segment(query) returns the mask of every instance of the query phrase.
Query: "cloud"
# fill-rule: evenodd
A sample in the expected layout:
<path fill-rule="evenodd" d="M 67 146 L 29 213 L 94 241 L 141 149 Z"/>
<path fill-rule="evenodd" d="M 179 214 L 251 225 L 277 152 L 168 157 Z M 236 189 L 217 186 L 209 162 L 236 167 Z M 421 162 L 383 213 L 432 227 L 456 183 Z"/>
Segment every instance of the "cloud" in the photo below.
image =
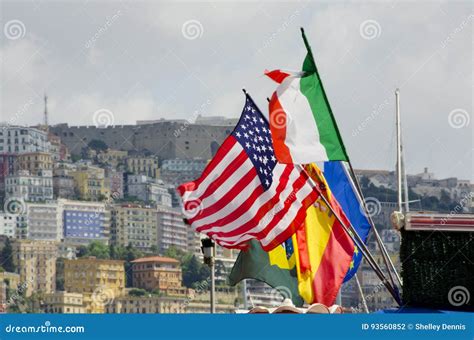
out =
<path fill-rule="evenodd" d="M 35 9 L 23 2 L 7 2 L 3 7 L 5 20 L 19 19 L 26 25 L 25 37 L 15 40 L 3 39 L 0 49 L 2 61 L 2 121 L 13 115 L 24 124 L 35 124 L 41 120 L 43 92 L 48 92 L 50 100 L 50 119 L 53 123 L 92 124 L 92 115 L 97 109 L 105 108 L 114 112 L 115 124 L 132 123 L 136 120 L 166 118 L 192 118 L 196 111 L 209 115 L 237 116 L 243 104 L 241 88 L 246 87 L 262 110 L 266 111 L 266 99 L 274 89 L 274 84 L 261 74 L 265 68 L 300 68 L 306 52 L 298 28 L 304 26 L 311 43 L 330 102 L 355 167 L 394 169 L 394 89 L 401 87 L 404 141 L 409 172 L 418 172 L 428 165 L 439 177 L 456 176 L 473 179 L 472 144 L 472 13 L 468 3 L 423 3 L 405 2 L 357 3 L 349 2 L 323 3 L 302 1 L 289 3 L 269 2 L 199 2 L 167 2 L 107 3 L 90 2 L 85 5 L 74 3 L 62 6 L 50 1 Z M 457 107 L 471 114 L 471 125 L 461 129 L 452 129 L 448 123 L 448 114 Z M 361 24 L 377 22 L 375 35 L 369 39 L 361 34 Z M 183 34 L 183 24 L 192 21 L 198 29 L 190 39 Z M 353 132 L 364 124 L 360 132 Z"/>

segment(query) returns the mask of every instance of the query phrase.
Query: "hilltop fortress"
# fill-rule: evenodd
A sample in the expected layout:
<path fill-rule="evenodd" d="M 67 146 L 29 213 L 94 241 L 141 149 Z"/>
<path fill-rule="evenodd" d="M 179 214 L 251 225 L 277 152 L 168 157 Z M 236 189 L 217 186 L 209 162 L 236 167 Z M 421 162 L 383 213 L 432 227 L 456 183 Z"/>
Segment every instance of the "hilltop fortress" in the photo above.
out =
<path fill-rule="evenodd" d="M 138 121 L 136 125 L 120 125 L 100 127 L 96 126 L 70 126 L 66 124 L 60 124 L 49 127 L 51 132 L 61 138 L 62 143 L 66 145 L 72 155 L 80 155 L 82 150 L 91 140 L 99 140 L 105 142 L 109 148 L 113 149 L 138 152 L 149 151 L 156 155 L 161 159 L 170 159 L 179 158 L 183 159 L 196 158 L 210 159 L 216 152 L 219 146 L 232 131 L 238 120 L 221 117 L 198 117 L 194 123 L 184 120 L 166 120 L 162 119 L 153 121 Z"/>

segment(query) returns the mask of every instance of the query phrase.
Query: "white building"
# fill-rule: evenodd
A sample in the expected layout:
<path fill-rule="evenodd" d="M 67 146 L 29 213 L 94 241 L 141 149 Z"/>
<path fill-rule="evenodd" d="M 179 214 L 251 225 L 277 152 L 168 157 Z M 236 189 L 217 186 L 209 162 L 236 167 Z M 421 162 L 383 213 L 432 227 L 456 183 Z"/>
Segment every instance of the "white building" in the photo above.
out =
<path fill-rule="evenodd" d="M 145 175 L 128 175 L 127 181 L 128 195 L 135 197 L 143 201 L 148 202 L 154 202 L 158 205 L 160 205 L 168 207 L 172 207 L 172 199 L 171 195 L 166 187 L 162 181 L 157 181 L 152 178 Z"/>
<path fill-rule="evenodd" d="M 48 140 L 47 132 L 34 128 L 29 127 L 13 126 L 3 123 L 0 126 L 0 153 L 19 153 L 17 154 L 36 152 L 50 152 L 50 143 Z"/>
<path fill-rule="evenodd" d="M 7 199 L 11 197 L 20 198 L 26 201 L 37 202 L 47 201 L 53 199 L 53 187 L 52 170 L 42 170 L 38 171 L 38 174 L 32 175 L 26 170 L 20 170 L 16 174 L 5 176 L 5 191 Z"/>
<path fill-rule="evenodd" d="M 61 211 L 56 202 L 52 203 L 26 203 L 26 216 L 27 238 L 33 240 L 56 241 L 60 241 L 63 237 L 63 227 Z"/>
<path fill-rule="evenodd" d="M 1 212 L 3 213 L 0 213 L 0 236 L 5 236 L 9 237 L 14 238 L 16 234 L 16 215 L 5 213 Z"/>
<path fill-rule="evenodd" d="M 180 209 L 175 209 L 167 207 L 157 206 L 157 214 L 158 218 L 157 225 L 158 248 L 161 253 L 163 253 L 172 246 L 183 251 L 188 251 L 188 226 L 185 225 L 182 213 Z"/>

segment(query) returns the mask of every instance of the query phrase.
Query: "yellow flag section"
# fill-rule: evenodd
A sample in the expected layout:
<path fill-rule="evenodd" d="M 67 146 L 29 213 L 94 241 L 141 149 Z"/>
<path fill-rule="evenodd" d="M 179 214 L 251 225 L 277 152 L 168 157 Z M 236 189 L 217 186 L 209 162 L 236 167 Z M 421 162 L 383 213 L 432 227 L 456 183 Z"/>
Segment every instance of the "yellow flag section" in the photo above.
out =
<path fill-rule="evenodd" d="M 322 303 L 329 306 L 333 304 L 351 262 L 354 251 L 354 244 L 325 202 L 320 198 L 307 211 L 304 228 L 300 228 L 292 237 L 298 280 L 298 291 L 307 304 Z M 333 196 L 321 171 L 315 164 L 306 165 L 306 170 L 330 204 L 333 210 L 339 215 L 346 225 L 349 223 L 337 201 Z"/>

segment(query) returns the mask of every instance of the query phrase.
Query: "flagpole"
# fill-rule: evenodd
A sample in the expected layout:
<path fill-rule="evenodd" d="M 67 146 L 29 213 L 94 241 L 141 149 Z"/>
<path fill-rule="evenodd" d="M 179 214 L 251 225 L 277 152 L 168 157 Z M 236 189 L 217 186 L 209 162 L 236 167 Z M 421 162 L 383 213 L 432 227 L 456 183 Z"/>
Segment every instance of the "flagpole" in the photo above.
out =
<path fill-rule="evenodd" d="M 365 213 L 374 232 L 374 235 L 376 239 L 377 243 L 380 248 L 386 266 L 393 285 L 395 286 L 391 271 L 392 269 L 398 282 L 402 287 L 402 281 L 397 270 L 396 269 L 393 262 L 388 253 L 387 249 L 382 241 L 371 215 L 368 210 L 368 208 L 362 192 L 361 187 L 354 170 L 350 161 L 348 163 L 351 174 L 351 179 L 355 186 L 361 198 L 362 203 Z"/>
<path fill-rule="evenodd" d="M 359 281 L 357 273 L 353 276 L 355 276 L 356 285 L 357 285 L 359 292 L 359 293 L 361 297 L 363 306 L 366 313 L 369 313 L 368 307 L 366 301 L 361 285 Z"/>
<path fill-rule="evenodd" d="M 318 186 L 308 174 L 309 182 L 312 186 L 319 194 L 321 198 L 336 218 L 348 235 L 352 240 L 356 246 L 359 246 L 363 256 L 368 262 L 371 267 L 385 286 L 399 306 L 401 305 L 400 297 L 396 288 L 390 284 L 390 283 L 387 279 L 375 260 L 363 241 L 349 220 L 349 227 L 344 223 L 339 215 L 332 207 L 325 196 L 323 195 Z M 298 164 L 294 164 L 296 168 L 306 172 L 303 166 Z"/>
<path fill-rule="evenodd" d="M 375 235 L 378 244 L 381 249 L 382 256 L 385 264 L 389 273 L 390 279 L 395 289 L 396 287 L 395 282 L 392 276 L 390 269 L 389 262 L 396 275 L 398 281 L 401 286 L 402 284 L 401 280 L 387 252 L 371 218 L 368 212 L 362 192 L 359 185 L 357 185 L 360 197 L 361 196 L 365 212 L 369 219 Z M 323 85 L 321 81 L 321 88 L 324 99 L 328 105 L 329 109 L 330 116 L 333 121 L 336 132 L 341 142 L 341 146 L 346 157 L 352 173 L 356 181 L 358 181 L 353 171 L 351 162 L 349 157 L 347 153 L 337 124 L 325 92 Z M 310 57 L 312 67 L 313 67 L 315 72 L 318 73 L 317 67 L 314 58 L 311 47 L 308 41 L 303 27 L 301 27 L 301 31 L 303 40 L 308 53 Z"/>
<path fill-rule="evenodd" d="M 359 245 L 359 249 L 361 250 L 362 254 L 382 282 L 398 304 L 401 305 L 400 297 L 399 296 L 398 291 L 394 283 L 390 284 L 379 266 L 368 249 L 358 233 L 349 220 L 349 227 L 346 226 L 339 216 L 333 209 L 329 203 L 326 198 L 321 192 L 316 184 L 311 177 L 307 175 L 310 183 L 315 190 L 319 193 L 324 202 L 335 216 L 338 221 L 343 227 L 345 231 L 352 240 L 356 246 Z M 298 164 L 294 164 L 296 168 L 306 173 L 306 171 L 302 165 Z M 250 97 L 247 93 L 245 89 L 242 89 L 246 96 Z M 271 101 L 268 97 L 266 101 Z M 302 28 L 303 36 L 304 38 L 304 32 Z"/>

